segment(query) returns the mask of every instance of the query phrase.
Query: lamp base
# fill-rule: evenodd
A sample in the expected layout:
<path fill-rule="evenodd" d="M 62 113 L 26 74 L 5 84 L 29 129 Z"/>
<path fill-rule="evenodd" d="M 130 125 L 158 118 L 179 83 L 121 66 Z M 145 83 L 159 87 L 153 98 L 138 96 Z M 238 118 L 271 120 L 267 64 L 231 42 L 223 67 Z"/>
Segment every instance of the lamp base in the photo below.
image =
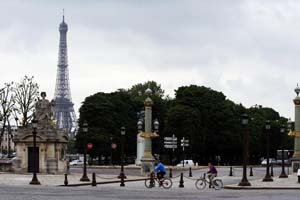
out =
<path fill-rule="evenodd" d="M 273 178 L 272 180 L 271 176 L 265 176 L 263 180 L 263 182 L 273 182 Z"/>
<path fill-rule="evenodd" d="M 82 175 L 84 176 L 79 180 L 82 182 L 90 182 L 90 180 L 86 175 Z"/>
<path fill-rule="evenodd" d="M 41 185 L 41 184 L 38 180 L 36 176 L 34 176 L 29 184 L 34 185 Z"/>
<path fill-rule="evenodd" d="M 242 181 L 237 185 L 240 186 L 251 186 L 250 182 L 246 181 Z"/>

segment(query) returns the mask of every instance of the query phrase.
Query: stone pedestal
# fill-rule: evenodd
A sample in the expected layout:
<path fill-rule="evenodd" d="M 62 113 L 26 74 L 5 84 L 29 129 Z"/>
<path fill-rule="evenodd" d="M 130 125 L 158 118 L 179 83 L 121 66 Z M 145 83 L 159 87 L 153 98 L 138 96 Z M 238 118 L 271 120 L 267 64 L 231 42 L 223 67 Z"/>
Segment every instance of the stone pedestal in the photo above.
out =
<path fill-rule="evenodd" d="M 38 173 L 59 174 L 63 174 L 67 172 L 67 161 L 66 157 L 68 137 L 67 133 L 52 126 L 42 127 L 44 126 L 38 126 L 37 130 L 36 141 L 36 145 L 38 152 L 36 155 L 38 155 Z M 31 126 L 23 128 L 19 128 L 18 132 L 15 136 L 14 139 L 16 151 L 16 157 L 13 162 L 13 171 L 17 173 L 28 173 L 30 163 L 29 162 L 31 154 L 30 155 L 30 150 L 33 146 L 33 137 L 32 130 Z"/>
<path fill-rule="evenodd" d="M 142 163 L 141 166 L 141 174 L 144 175 L 148 175 L 153 171 L 154 167 L 154 161 L 156 161 L 152 158 L 153 159 L 149 158 L 142 158 L 141 163 Z"/>
<path fill-rule="evenodd" d="M 144 138 L 140 136 L 141 134 L 140 132 L 137 136 L 137 154 L 135 164 L 137 165 L 141 165 L 141 160 L 143 156 L 144 152 L 145 140 Z"/>
<path fill-rule="evenodd" d="M 47 164 L 47 173 L 52 174 L 56 174 L 58 171 L 58 162 L 56 158 L 50 158 L 46 160 Z"/>
<path fill-rule="evenodd" d="M 292 167 L 292 171 L 295 173 L 297 173 L 298 169 L 300 169 L 300 159 L 298 158 L 292 158 L 291 161 Z"/>

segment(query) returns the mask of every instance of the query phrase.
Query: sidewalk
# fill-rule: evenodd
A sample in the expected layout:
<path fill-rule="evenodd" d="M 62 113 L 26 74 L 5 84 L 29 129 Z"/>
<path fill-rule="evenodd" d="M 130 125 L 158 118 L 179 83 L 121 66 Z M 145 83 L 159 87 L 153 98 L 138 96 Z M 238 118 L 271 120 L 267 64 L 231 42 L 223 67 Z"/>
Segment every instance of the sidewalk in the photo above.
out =
<path fill-rule="evenodd" d="M 251 186 L 238 186 L 238 184 L 235 184 L 227 185 L 223 188 L 228 189 L 300 189 L 300 183 L 298 183 L 298 178 L 295 173 L 294 175 L 289 175 L 288 178 L 271 177 L 273 178 L 273 182 L 263 182 L 262 180 L 263 178 L 258 179 L 249 181 L 251 184 Z"/>
<path fill-rule="evenodd" d="M 29 183 L 32 179 L 32 174 L 24 174 L 4 173 L 0 173 L 0 184 L 7 185 L 28 185 Z M 64 181 L 65 179 L 64 175 L 54 175 L 42 174 L 38 174 L 37 176 L 40 183 L 44 186 L 55 186 L 64 185 Z M 115 181 L 120 180 L 117 176 L 119 175 L 107 175 L 99 174 L 101 175 L 96 175 L 96 181 L 98 182 L 111 181 Z M 88 182 L 81 182 L 79 181 L 82 176 L 82 172 L 81 174 L 77 173 L 73 173 L 69 175 L 68 176 L 68 183 L 71 184 L 90 183 Z M 127 179 L 140 179 L 143 177 L 139 176 L 128 176 L 127 174 Z M 88 174 L 90 181 L 92 181 L 92 175 Z"/>

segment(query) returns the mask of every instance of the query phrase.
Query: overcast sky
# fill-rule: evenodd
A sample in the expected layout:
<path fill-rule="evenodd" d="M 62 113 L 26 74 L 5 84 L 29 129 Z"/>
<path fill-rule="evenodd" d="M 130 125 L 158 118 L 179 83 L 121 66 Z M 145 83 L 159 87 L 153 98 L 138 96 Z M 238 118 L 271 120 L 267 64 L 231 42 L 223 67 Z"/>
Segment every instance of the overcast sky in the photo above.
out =
<path fill-rule="evenodd" d="M 203 85 L 224 93 L 229 99 L 248 107 L 258 104 L 276 109 L 282 116 L 294 118 L 294 108 L 292 100 L 295 96 L 294 89 L 300 77 L 300 1 L 252 0 L 149 0 L 47 0 L 0 0 L 0 86 L 9 81 L 18 81 L 25 75 L 33 75 L 40 86 L 40 91 L 46 91 L 49 99 L 53 99 L 56 77 L 59 36 L 58 27 L 62 19 L 62 9 L 65 8 L 65 20 L 69 27 L 68 36 L 68 51 L 71 93 L 77 111 L 85 97 L 101 91 L 112 92 L 119 88 L 129 88 L 134 84 L 152 80 L 161 84 L 167 95 L 174 96 L 174 90 L 180 86 L 194 84 Z"/>

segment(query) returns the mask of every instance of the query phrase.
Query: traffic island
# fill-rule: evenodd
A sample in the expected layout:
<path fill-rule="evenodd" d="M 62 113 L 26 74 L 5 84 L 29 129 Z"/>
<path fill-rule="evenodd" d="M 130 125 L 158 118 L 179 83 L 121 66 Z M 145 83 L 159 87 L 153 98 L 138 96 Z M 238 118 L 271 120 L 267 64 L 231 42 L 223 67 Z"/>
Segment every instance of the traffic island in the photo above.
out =
<path fill-rule="evenodd" d="M 224 189 L 246 190 L 256 190 L 260 189 L 264 190 L 277 189 L 300 189 L 300 183 L 298 183 L 298 177 L 295 175 L 289 175 L 288 178 L 282 178 L 274 177 L 273 180 L 275 181 L 271 182 L 263 182 L 262 179 L 263 178 L 250 181 L 251 182 L 251 186 L 238 186 L 238 184 L 233 184 L 224 186 Z"/>

